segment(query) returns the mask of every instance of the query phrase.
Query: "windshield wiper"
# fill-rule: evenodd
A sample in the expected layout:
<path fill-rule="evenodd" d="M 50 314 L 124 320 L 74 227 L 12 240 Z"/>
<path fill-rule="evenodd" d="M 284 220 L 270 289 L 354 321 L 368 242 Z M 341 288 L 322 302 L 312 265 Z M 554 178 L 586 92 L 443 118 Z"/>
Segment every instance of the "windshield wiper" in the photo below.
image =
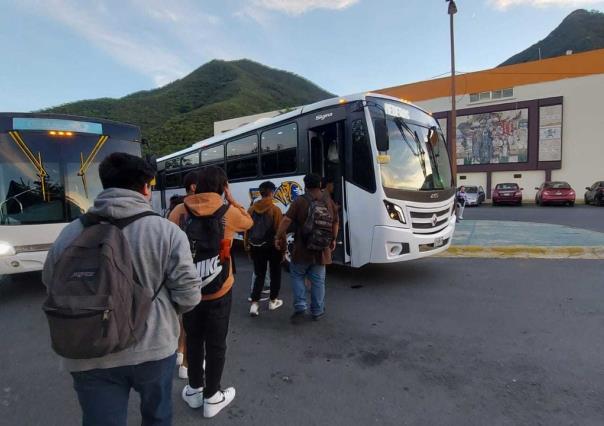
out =
<path fill-rule="evenodd" d="M 418 137 L 416 133 L 412 131 L 402 118 L 396 117 L 394 121 L 402 135 L 405 142 L 414 155 L 418 157 L 423 174 L 425 179 L 427 176 L 427 170 L 424 156 L 425 152 Z M 414 151 L 411 145 L 405 136 L 405 130 L 413 136 L 416 146 L 417 152 Z"/>
<path fill-rule="evenodd" d="M 88 199 L 88 193 L 86 177 L 86 173 L 91 164 L 98 153 L 107 140 L 109 136 L 102 135 L 97 142 L 90 153 L 84 161 L 84 155 L 81 151 L 80 158 L 81 156 L 81 165 L 77 175 L 81 177 L 86 197 Z"/>
<path fill-rule="evenodd" d="M 46 178 L 48 175 L 43 165 L 41 153 L 38 151 L 38 158 L 34 155 L 17 131 L 9 131 L 9 134 L 13 140 L 21 150 L 36 170 L 40 178 L 41 184 L 42 199 L 45 201 L 50 201 L 49 196 L 47 200 L 46 182 Z"/>

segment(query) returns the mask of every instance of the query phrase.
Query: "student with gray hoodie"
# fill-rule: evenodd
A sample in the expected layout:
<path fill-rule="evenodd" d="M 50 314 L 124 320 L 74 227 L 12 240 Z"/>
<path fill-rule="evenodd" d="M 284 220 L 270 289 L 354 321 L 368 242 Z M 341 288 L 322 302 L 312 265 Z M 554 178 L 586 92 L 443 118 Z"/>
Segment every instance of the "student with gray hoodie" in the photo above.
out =
<path fill-rule="evenodd" d="M 126 425 L 129 394 L 132 388 L 140 394 L 142 424 L 170 425 L 172 421 L 172 378 L 174 370 L 179 329 L 178 314 L 192 310 L 201 301 L 201 280 L 195 270 L 187 237 L 178 226 L 159 216 L 146 216 L 124 227 L 123 233 L 130 248 L 133 267 L 140 284 L 152 293 L 159 291 L 151 306 L 144 333 L 135 344 L 123 350 L 97 358 L 87 359 L 63 359 L 66 369 L 71 372 L 75 388 L 83 414 L 83 425 Z M 142 159 L 125 153 L 113 153 L 103 160 L 99 168 L 100 179 L 104 189 L 98 196 L 89 212 L 111 220 L 125 219 L 150 211 L 151 183 L 155 174 L 154 169 Z M 42 281 L 48 286 L 52 281 L 54 269 L 62 253 L 84 230 L 81 220 L 75 220 L 63 230 L 49 252 L 43 271 Z"/>

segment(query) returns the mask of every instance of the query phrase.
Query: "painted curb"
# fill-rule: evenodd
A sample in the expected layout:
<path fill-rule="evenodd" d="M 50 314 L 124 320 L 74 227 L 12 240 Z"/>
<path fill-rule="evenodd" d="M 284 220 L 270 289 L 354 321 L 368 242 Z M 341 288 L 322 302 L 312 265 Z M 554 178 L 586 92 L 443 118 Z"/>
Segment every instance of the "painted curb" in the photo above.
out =
<path fill-rule="evenodd" d="M 446 251 L 435 256 L 444 257 L 479 258 L 523 258 L 546 259 L 583 259 L 604 260 L 604 246 L 580 247 L 582 246 L 485 246 L 460 245 L 456 246 L 452 246 Z"/>

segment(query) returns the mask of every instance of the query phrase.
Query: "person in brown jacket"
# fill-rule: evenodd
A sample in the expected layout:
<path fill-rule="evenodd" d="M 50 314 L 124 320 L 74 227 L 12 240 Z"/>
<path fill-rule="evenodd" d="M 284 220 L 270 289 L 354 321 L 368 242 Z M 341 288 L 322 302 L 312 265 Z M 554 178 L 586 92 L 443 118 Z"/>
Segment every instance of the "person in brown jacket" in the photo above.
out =
<path fill-rule="evenodd" d="M 265 280 L 268 265 L 270 269 L 270 293 L 269 310 L 274 310 L 283 305 L 283 301 L 278 299 L 281 283 L 281 264 L 283 257 L 283 252 L 274 247 L 274 238 L 282 219 L 282 211 L 273 203 L 273 197 L 276 187 L 272 182 L 267 181 L 260 184 L 259 189 L 262 198 L 251 206 L 248 212 L 254 220 L 254 224 L 250 230 L 246 232 L 244 242 L 246 250 L 250 253 L 254 266 L 255 278 L 251 298 L 250 315 L 259 316 L 259 303 Z"/>
<path fill-rule="evenodd" d="M 177 357 L 177 363 L 179 366 L 178 373 L 178 377 L 182 379 L 188 379 L 188 363 L 186 355 L 186 336 L 182 322 L 182 318 L 180 318 L 180 333 L 178 342 Z M 179 197 L 183 200 L 171 209 L 167 219 L 174 223 L 184 230 L 187 214 L 184 204 L 184 200 L 185 196 L 172 196 L 175 197 Z M 194 195 L 196 190 L 197 182 L 197 172 L 191 171 L 185 175 L 183 182 L 186 192 L 186 196 Z"/>
<path fill-rule="evenodd" d="M 183 316 L 183 322 L 186 333 L 189 383 L 182 391 L 182 398 L 192 408 L 204 407 L 204 417 L 208 418 L 216 415 L 235 398 L 235 390 L 232 386 L 223 390 L 220 383 L 225 362 L 226 344 L 232 300 L 232 289 L 234 282 L 230 250 L 235 233 L 247 231 L 253 224 L 253 220 L 244 207 L 238 204 L 231 194 L 225 172 L 219 167 L 208 167 L 199 171 L 196 194 L 185 198 L 184 204 L 189 214 L 201 218 L 223 213 L 222 220 L 224 231 L 220 245 L 220 255 L 210 261 L 199 262 L 194 258 L 197 269 L 208 289 L 202 288 L 202 301 L 195 309 Z M 223 282 L 219 272 L 226 268 L 228 272 Z M 189 225 L 186 233 L 190 232 Z M 205 359 L 205 369 L 203 365 Z"/>

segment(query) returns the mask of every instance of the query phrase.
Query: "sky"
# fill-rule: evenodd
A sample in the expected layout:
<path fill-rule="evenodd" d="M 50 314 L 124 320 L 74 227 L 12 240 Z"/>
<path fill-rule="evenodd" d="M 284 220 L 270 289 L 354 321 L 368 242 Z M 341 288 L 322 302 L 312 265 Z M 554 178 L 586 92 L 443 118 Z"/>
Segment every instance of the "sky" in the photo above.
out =
<path fill-rule="evenodd" d="M 156 88 L 182 77 L 212 59 L 230 60 L 248 58 L 269 66 L 293 72 L 336 94 L 344 95 L 434 78 L 450 73 L 449 20 L 446 1 L 441 0 L 0 0 L 0 111 L 30 111 L 83 99 L 106 97 L 118 98 L 136 91 Z M 547 36 L 569 13 L 578 8 L 604 10 L 604 0 L 457 0 L 458 13 L 455 17 L 457 71 L 464 72 L 492 68 L 511 56 Z"/>

